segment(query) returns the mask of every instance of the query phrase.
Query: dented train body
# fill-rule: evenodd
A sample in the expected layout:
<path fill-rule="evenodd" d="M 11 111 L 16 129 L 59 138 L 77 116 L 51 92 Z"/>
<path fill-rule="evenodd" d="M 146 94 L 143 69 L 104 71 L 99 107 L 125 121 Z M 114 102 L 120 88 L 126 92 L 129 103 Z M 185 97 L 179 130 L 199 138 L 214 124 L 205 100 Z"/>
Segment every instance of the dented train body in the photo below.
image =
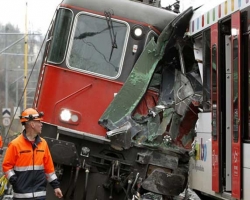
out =
<path fill-rule="evenodd" d="M 147 199 L 169 199 L 180 194 L 187 186 L 189 162 L 191 146 L 195 136 L 195 124 L 198 118 L 199 106 L 202 99 L 202 85 L 197 62 L 194 57 L 193 42 L 187 33 L 190 20 L 194 10 L 190 8 L 178 15 L 169 11 L 140 3 L 126 0 L 66 0 L 61 3 L 49 32 L 35 97 L 34 107 L 45 113 L 42 134 L 47 141 L 49 145 L 61 184 L 62 190 L 66 199 L 130 199 L 134 198 Z M 53 195 L 48 194 L 47 199 L 52 199 Z"/>

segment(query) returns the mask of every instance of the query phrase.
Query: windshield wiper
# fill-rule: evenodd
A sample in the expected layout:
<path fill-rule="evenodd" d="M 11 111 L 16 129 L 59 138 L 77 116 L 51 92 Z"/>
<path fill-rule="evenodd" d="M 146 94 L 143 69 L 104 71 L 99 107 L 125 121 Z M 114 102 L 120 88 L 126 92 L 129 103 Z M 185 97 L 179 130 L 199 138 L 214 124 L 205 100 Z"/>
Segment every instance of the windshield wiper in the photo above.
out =
<path fill-rule="evenodd" d="M 117 48 L 116 37 L 116 33 L 114 33 L 114 29 L 111 18 L 111 13 L 106 11 L 104 11 L 104 13 L 107 23 L 110 35 L 112 47 L 111 46 L 111 51 L 109 60 L 110 62 L 113 52 L 114 48 Z"/>
<path fill-rule="evenodd" d="M 74 39 L 85 39 L 85 38 L 94 36 L 103 32 L 107 30 L 109 28 L 106 28 L 101 31 L 97 32 L 86 32 L 82 33 L 78 36 L 75 36 Z"/>

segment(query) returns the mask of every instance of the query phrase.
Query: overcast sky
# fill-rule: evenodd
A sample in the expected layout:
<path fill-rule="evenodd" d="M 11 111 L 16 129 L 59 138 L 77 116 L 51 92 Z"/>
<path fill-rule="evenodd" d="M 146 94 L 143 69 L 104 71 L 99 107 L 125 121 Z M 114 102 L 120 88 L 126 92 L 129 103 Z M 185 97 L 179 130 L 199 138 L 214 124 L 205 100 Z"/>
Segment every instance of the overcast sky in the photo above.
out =
<path fill-rule="evenodd" d="M 0 0 L 0 23 L 3 25 L 9 22 L 10 23 L 14 25 L 17 25 L 21 31 L 22 32 L 24 32 L 25 28 L 25 21 L 26 5 L 26 1 L 27 3 L 27 25 L 29 32 L 33 32 L 38 30 L 40 29 L 42 33 L 44 33 L 45 34 L 49 26 L 51 20 L 56 9 L 58 5 L 62 0 Z"/>
<path fill-rule="evenodd" d="M 3 25 L 9 22 L 14 25 L 18 26 L 22 33 L 25 29 L 25 23 L 26 3 L 27 1 L 27 24 L 29 32 L 34 32 L 40 30 L 44 35 L 49 27 L 50 22 L 57 7 L 62 0 L 0 0 L 0 23 Z M 206 1 L 204 0 L 180 0 L 181 9 L 179 10 L 183 11 L 191 5 L 195 6 Z M 165 7 L 174 3 L 177 0 L 162 0 L 162 5 Z M 209 1 L 215 1 L 211 0 Z"/>

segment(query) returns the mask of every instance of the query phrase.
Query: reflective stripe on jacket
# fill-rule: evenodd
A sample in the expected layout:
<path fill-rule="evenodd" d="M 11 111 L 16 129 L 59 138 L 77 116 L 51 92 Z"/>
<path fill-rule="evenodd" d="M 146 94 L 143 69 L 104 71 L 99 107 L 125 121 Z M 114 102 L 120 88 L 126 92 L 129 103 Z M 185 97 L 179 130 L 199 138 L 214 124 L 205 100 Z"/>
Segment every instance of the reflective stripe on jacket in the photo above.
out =
<path fill-rule="evenodd" d="M 16 198 L 32 198 L 37 197 L 46 196 L 46 187 L 47 181 L 50 182 L 58 178 L 57 177 L 54 171 L 54 167 L 53 163 L 47 143 L 43 138 L 37 136 L 33 144 L 28 140 L 24 130 L 24 133 L 20 135 L 15 139 L 9 143 L 4 159 L 2 166 L 3 166 L 3 171 L 9 180 L 13 175 L 16 175 L 17 179 L 13 185 L 14 195 L 12 195 Z"/>

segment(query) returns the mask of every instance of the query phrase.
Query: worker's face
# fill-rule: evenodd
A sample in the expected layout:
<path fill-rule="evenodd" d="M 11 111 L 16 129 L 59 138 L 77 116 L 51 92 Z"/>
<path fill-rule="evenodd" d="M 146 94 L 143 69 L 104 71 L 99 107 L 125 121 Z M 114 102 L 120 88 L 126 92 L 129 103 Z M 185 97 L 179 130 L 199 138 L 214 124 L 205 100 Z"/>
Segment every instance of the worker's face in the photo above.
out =
<path fill-rule="evenodd" d="M 41 121 L 35 120 L 33 120 L 31 125 L 32 125 L 33 130 L 38 134 L 41 134 L 42 129 L 42 125 Z"/>

